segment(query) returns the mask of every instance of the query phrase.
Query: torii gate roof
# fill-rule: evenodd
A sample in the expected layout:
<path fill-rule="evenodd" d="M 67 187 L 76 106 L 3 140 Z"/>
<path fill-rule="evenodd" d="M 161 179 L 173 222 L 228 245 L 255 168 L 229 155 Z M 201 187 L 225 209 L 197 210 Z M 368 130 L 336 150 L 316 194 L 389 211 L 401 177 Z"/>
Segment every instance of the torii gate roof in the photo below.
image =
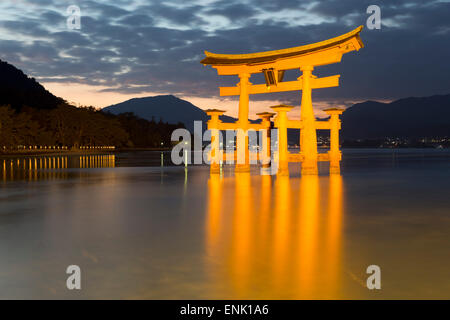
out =
<path fill-rule="evenodd" d="M 205 51 L 206 58 L 201 61 L 202 64 L 207 65 L 244 65 L 248 64 L 272 62 L 282 58 L 297 57 L 316 52 L 336 46 L 337 46 L 355 37 L 361 49 L 363 45 L 359 35 L 364 26 L 359 26 L 359 27 L 347 33 L 334 38 L 311 44 L 291 48 L 247 54 L 218 54 Z"/>

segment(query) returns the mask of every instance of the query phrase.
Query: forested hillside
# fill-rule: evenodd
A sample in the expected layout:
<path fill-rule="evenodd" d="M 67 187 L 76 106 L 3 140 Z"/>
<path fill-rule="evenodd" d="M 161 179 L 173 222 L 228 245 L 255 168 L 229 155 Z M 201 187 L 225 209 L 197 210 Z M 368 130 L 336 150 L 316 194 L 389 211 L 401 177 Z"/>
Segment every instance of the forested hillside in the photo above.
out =
<path fill-rule="evenodd" d="M 50 93 L 41 85 L 33 79 L 26 76 L 22 71 L 7 63 L 0 60 L 0 152 L 6 152 L 32 146 L 63 146 L 76 149 L 82 146 L 149 147 L 169 146 L 171 133 L 177 128 L 184 126 L 180 124 L 170 124 L 142 119 L 130 114 L 115 115 L 103 112 L 92 107 L 75 107 Z"/>

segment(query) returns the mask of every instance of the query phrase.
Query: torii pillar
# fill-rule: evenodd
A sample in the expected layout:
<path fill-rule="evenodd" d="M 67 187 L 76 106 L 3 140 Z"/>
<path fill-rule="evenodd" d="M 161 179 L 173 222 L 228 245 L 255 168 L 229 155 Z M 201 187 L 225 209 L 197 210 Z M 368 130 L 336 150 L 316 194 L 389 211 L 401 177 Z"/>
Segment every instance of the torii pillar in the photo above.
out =
<path fill-rule="evenodd" d="M 223 157 L 221 153 L 219 133 L 221 120 L 218 118 L 226 111 L 215 109 L 209 109 L 205 110 L 206 114 L 211 117 L 207 124 L 208 124 L 208 128 L 211 132 L 211 149 L 209 157 L 210 163 L 210 173 L 220 173 L 220 162 Z"/>
<path fill-rule="evenodd" d="M 250 163 L 248 145 L 248 135 L 249 123 L 248 119 L 249 115 L 249 92 L 248 88 L 251 84 L 249 81 L 251 74 L 247 73 L 240 73 L 239 75 L 240 81 L 238 85 L 240 93 L 239 105 L 238 124 L 239 130 L 238 128 L 236 137 L 237 145 L 237 163 L 235 167 L 235 171 L 240 172 L 250 172 Z"/>
<path fill-rule="evenodd" d="M 260 153 L 260 159 L 262 163 L 262 168 L 266 169 L 270 167 L 271 157 L 271 118 L 276 114 L 269 112 L 262 112 L 257 114 L 261 119 L 261 125 L 267 129 L 263 130 L 263 134 L 262 141 L 260 141 L 260 145 L 262 149 Z"/>
<path fill-rule="evenodd" d="M 339 131 L 341 128 L 341 121 L 338 116 L 345 111 L 342 109 L 335 108 L 332 108 L 324 110 L 330 117 L 330 151 L 328 152 L 329 156 L 330 166 L 330 174 L 340 174 L 340 163 L 342 154 L 339 148 Z"/>
<path fill-rule="evenodd" d="M 303 156 L 302 169 L 301 171 L 302 175 L 309 174 L 317 174 L 318 170 L 317 159 L 318 159 L 317 144 L 317 137 L 315 123 L 315 118 L 312 103 L 312 96 L 311 80 L 314 76 L 312 74 L 313 66 L 302 66 L 301 69 L 303 75 L 298 79 L 302 81 L 301 119 L 303 127 L 300 132 L 300 152 Z"/>
<path fill-rule="evenodd" d="M 289 112 L 294 106 L 280 105 L 271 107 L 277 114 L 275 121 L 276 127 L 278 127 L 278 175 L 289 175 L 288 164 L 289 160 L 287 132 L 288 124 L 287 112 Z"/>

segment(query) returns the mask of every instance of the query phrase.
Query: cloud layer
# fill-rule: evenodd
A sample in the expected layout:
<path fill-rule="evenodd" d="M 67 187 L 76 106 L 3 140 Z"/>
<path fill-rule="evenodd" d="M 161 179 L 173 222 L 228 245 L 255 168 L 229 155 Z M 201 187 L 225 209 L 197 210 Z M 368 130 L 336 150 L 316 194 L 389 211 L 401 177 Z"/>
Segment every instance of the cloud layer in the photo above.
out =
<path fill-rule="evenodd" d="M 146 92 L 165 93 L 202 98 L 218 97 L 218 86 L 237 83 L 237 79 L 217 76 L 215 70 L 200 64 L 204 50 L 221 53 L 243 53 L 284 48 L 315 42 L 339 35 L 365 23 L 368 16 L 366 9 L 374 1 L 348 0 L 305 1 L 285 0 L 281 1 L 211 0 L 186 1 L 102 0 L 3 0 L 0 5 L 0 58 L 14 64 L 42 82 L 73 83 L 100 86 L 103 91 L 138 95 Z M 341 87 L 314 91 L 315 100 L 343 104 L 366 99 L 389 100 L 402 97 L 448 93 L 448 83 L 450 47 L 450 3 L 445 1 L 396 0 L 379 2 L 382 12 L 382 30 L 364 30 L 361 35 L 366 47 L 359 52 L 346 55 L 341 63 L 316 70 L 318 75 L 341 74 Z M 82 14 L 80 30 L 68 30 L 66 9 L 69 5 L 79 5 Z M 256 96 L 253 99 L 299 101 L 297 93 Z M 298 77 L 297 72 L 290 72 L 289 77 Z"/>

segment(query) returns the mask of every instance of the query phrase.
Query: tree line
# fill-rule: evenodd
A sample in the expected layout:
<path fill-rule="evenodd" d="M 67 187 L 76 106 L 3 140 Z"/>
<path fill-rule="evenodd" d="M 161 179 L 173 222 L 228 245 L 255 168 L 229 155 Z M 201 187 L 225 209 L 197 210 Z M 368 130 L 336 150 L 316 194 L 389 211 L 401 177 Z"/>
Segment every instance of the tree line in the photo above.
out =
<path fill-rule="evenodd" d="M 15 149 L 19 146 L 64 146 L 75 149 L 81 146 L 115 146 L 119 148 L 140 148 L 169 146 L 172 131 L 177 128 L 184 127 L 181 123 L 175 125 L 162 122 L 150 121 L 140 118 L 131 113 L 116 115 L 106 113 L 92 107 L 76 107 L 63 102 L 53 109 L 38 109 L 24 106 L 18 110 L 8 105 L 0 106 L 0 150 L 8 150 Z"/>

